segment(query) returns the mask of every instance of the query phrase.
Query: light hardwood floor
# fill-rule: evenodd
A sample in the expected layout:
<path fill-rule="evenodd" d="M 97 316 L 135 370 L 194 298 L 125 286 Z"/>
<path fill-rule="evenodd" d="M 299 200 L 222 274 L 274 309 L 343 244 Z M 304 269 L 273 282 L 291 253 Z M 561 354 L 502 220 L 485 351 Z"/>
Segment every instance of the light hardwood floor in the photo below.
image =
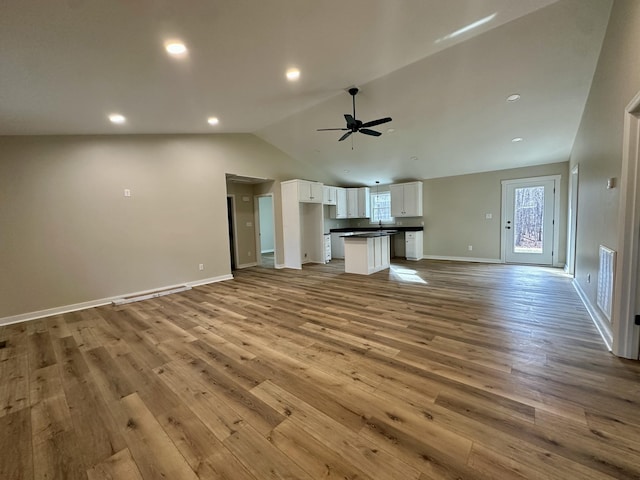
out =
<path fill-rule="evenodd" d="M 121 307 L 107 306 L 1 328 L 0 339 L 8 342 L 0 352 L 0 476 L 1 480 L 60 479 L 234 479 L 613 479 L 640 478 L 640 363 L 613 358 L 605 349 L 567 277 L 557 270 L 518 266 L 421 261 L 397 263 L 392 270 L 365 277 L 342 273 L 342 261 L 309 266 L 300 271 L 254 268 L 236 272 L 236 279 Z"/>

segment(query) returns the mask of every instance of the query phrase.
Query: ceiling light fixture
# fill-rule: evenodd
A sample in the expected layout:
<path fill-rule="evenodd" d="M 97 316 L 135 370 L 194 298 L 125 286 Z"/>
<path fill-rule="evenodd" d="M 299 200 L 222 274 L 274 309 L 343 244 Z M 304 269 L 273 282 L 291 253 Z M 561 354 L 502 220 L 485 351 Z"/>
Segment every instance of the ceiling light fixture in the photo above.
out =
<path fill-rule="evenodd" d="M 187 53 L 187 49 L 185 45 L 184 44 L 180 42 L 176 42 L 172 41 L 165 44 L 165 48 L 167 52 L 171 55 L 175 56 L 179 56 L 183 55 Z"/>
<path fill-rule="evenodd" d="M 395 131 L 395 129 L 393 128 L 388 128 L 387 131 L 387 133 L 394 133 Z"/>
<path fill-rule="evenodd" d="M 456 37 L 491 21 L 496 17 L 497 13 L 493 13 L 493 14 L 478 20 L 455 31 L 441 38 L 437 39 L 435 43 L 439 43 L 446 40 Z"/>
<path fill-rule="evenodd" d="M 123 115 L 119 114 L 110 114 L 108 117 L 111 122 L 115 124 L 123 124 L 126 122 L 126 118 Z"/>
<path fill-rule="evenodd" d="M 207 120 L 208 124 L 213 125 L 217 125 L 219 123 L 219 119 L 216 117 L 209 117 Z"/>
<path fill-rule="evenodd" d="M 415 161 L 419 160 L 418 159 L 418 157 L 416 156 L 412 156 L 411 155 L 410 160 Z"/>
<path fill-rule="evenodd" d="M 512 139 L 513 144 L 514 143 L 518 143 L 523 141 L 523 138 L 521 137 L 516 137 Z"/>
<path fill-rule="evenodd" d="M 507 103 L 508 102 L 514 102 L 518 101 L 521 97 L 520 94 L 515 93 L 510 95 L 506 98 Z"/>
<path fill-rule="evenodd" d="M 286 75 L 287 79 L 290 81 L 297 81 L 300 77 L 300 70 L 296 68 L 291 68 L 287 70 Z"/>

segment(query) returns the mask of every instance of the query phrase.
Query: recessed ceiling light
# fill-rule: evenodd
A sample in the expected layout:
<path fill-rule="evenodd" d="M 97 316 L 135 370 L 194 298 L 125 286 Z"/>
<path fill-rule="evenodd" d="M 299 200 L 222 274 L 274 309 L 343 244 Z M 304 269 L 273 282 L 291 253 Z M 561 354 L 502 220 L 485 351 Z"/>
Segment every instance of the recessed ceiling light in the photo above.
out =
<path fill-rule="evenodd" d="M 289 81 L 295 81 L 299 79 L 300 75 L 300 71 L 296 68 L 291 68 L 286 72 L 286 76 Z"/>
<path fill-rule="evenodd" d="M 349 173 L 349 170 L 344 170 L 344 173 Z"/>
<path fill-rule="evenodd" d="M 523 138 L 521 137 L 516 137 L 512 139 L 512 142 L 515 143 L 522 142 L 523 140 Z"/>
<path fill-rule="evenodd" d="M 394 133 L 395 131 L 395 129 L 393 128 L 388 128 L 387 131 L 387 133 Z"/>
<path fill-rule="evenodd" d="M 111 122 L 115 124 L 122 124 L 126 122 L 126 118 L 122 115 L 120 114 L 110 114 L 108 117 Z"/>
<path fill-rule="evenodd" d="M 510 95 L 506 98 L 507 102 L 513 102 L 517 101 L 521 98 L 520 94 L 515 93 Z"/>
<path fill-rule="evenodd" d="M 166 50 L 170 55 L 179 56 L 183 55 L 187 53 L 187 49 L 185 45 L 184 44 L 180 42 L 176 42 L 172 41 L 165 44 L 165 48 Z"/>
<path fill-rule="evenodd" d="M 419 160 L 418 159 L 418 157 L 416 156 L 412 156 L 411 155 L 410 160 L 415 161 Z"/>
<path fill-rule="evenodd" d="M 207 122 L 211 125 L 217 125 L 219 123 L 219 119 L 216 117 L 209 117 L 207 120 Z"/>

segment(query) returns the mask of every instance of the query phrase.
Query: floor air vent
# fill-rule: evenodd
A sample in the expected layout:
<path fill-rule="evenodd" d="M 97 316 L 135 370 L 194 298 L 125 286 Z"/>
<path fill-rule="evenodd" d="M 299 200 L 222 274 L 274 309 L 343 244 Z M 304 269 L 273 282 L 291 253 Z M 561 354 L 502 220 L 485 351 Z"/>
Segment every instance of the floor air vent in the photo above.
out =
<path fill-rule="evenodd" d="M 599 251 L 599 267 L 597 289 L 597 304 L 609 321 L 611 321 L 613 294 L 613 289 L 615 273 L 615 266 L 616 252 L 600 244 Z"/>

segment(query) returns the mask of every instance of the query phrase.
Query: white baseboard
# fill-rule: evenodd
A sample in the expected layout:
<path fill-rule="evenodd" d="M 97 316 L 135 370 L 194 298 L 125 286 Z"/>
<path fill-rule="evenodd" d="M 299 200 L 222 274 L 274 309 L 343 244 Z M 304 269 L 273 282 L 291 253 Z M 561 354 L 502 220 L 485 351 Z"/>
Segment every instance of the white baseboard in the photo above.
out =
<path fill-rule="evenodd" d="M 282 269 L 286 268 L 285 264 L 275 264 L 274 267 L 276 269 Z"/>
<path fill-rule="evenodd" d="M 258 265 L 257 262 L 250 262 L 252 263 L 241 264 L 236 266 L 236 269 L 243 269 L 257 266 Z"/>
<path fill-rule="evenodd" d="M 178 288 L 185 286 L 193 287 L 206 284 L 233 279 L 231 274 L 204 279 L 196 281 L 162 287 L 136 292 L 127 293 L 115 296 L 53 308 L 0 318 L 0 325 L 6 325 L 24 322 L 85 309 L 111 304 L 113 301 L 127 297 L 146 295 L 161 290 L 166 290 Z"/>
<path fill-rule="evenodd" d="M 455 257 L 445 256 L 429 255 L 425 255 L 421 258 L 432 260 L 439 260 L 456 261 L 463 262 L 484 263 L 488 263 L 499 264 L 504 263 L 499 259 L 482 258 L 466 257 Z"/>
<path fill-rule="evenodd" d="M 233 274 L 227 274 L 219 276 L 215 277 L 212 277 L 205 279 L 190 282 L 186 282 L 185 285 L 192 287 L 194 287 L 217 282 L 229 280 L 233 280 Z"/>
<path fill-rule="evenodd" d="M 612 350 L 612 333 L 610 324 L 598 308 L 592 304 L 585 293 L 580 286 L 578 282 L 575 279 L 571 282 L 588 312 L 593 322 L 601 336 L 607 348 L 611 352 Z"/>

